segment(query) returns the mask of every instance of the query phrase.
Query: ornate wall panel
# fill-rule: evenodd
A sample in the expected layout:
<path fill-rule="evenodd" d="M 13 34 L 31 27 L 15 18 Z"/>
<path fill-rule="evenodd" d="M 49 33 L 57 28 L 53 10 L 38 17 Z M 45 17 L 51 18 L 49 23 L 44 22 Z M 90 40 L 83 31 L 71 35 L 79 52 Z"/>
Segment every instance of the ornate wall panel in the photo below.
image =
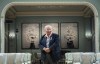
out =
<path fill-rule="evenodd" d="M 78 48 L 79 43 L 78 42 L 78 23 L 61 23 L 61 47 L 64 48 L 73 49 L 74 48 Z"/>
<path fill-rule="evenodd" d="M 35 23 L 31 24 L 22 24 L 22 48 L 30 48 L 32 42 L 33 43 L 35 44 L 32 46 L 35 46 L 35 48 L 40 48 L 38 47 L 39 39 L 39 24 L 38 23 Z"/>

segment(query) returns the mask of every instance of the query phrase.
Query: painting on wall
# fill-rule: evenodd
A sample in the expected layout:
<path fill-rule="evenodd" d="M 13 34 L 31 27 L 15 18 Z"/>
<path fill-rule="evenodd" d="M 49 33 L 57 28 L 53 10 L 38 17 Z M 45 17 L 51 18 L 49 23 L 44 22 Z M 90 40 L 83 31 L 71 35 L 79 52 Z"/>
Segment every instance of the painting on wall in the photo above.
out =
<path fill-rule="evenodd" d="M 75 49 L 79 47 L 78 38 L 78 23 L 61 23 L 61 47 L 64 48 L 71 49 Z"/>
<path fill-rule="evenodd" d="M 45 33 L 44 27 L 47 25 L 51 25 L 53 28 L 53 33 L 59 34 L 57 33 L 59 33 L 58 30 L 58 23 L 42 23 L 42 35 L 46 34 Z"/>
<path fill-rule="evenodd" d="M 22 48 L 25 49 L 35 49 L 40 47 L 38 47 L 39 41 L 39 24 L 37 23 L 34 23 L 30 24 L 22 24 Z"/>

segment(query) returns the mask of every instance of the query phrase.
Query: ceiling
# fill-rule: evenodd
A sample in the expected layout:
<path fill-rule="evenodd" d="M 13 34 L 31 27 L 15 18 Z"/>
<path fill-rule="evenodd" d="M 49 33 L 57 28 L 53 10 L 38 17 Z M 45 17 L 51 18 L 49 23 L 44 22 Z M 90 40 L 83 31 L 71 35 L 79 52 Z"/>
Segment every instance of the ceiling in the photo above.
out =
<path fill-rule="evenodd" d="M 41 5 L 36 5 L 32 6 L 31 4 L 31 6 L 27 5 L 28 6 L 14 6 L 10 7 L 6 14 L 6 17 L 11 17 L 15 18 L 17 16 L 88 16 L 93 15 L 93 14 L 92 10 L 88 7 L 83 5 L 49 5 L 45 6 L 47 5 L 43 5 L 39 6 Z"/>

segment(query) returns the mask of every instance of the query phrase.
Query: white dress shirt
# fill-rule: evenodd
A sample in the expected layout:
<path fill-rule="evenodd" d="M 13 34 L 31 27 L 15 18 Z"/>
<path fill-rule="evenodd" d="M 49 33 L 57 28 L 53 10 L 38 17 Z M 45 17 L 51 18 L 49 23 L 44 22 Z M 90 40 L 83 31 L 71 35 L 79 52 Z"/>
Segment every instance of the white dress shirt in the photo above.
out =
<path fill-rule="evenodd" d="M 46 33 L 45 37 L 47 38 L 46 43 L 46 47 L 49 48 L 49 44 L 51 39 L 52 39 L 51 34 L 52 36 L 52 32 L 48 37 Z"/>

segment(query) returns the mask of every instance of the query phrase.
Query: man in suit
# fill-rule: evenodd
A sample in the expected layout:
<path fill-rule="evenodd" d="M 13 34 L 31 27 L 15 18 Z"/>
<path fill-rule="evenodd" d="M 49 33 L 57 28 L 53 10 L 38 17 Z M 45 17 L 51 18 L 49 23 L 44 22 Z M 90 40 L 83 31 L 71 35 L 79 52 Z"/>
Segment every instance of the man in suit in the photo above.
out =
<path fill-rule="evenodd" d="M 45 29 L 46 34 L 43 35 L 40 40 L 39 45 L 39 46 L 41 50 L 41 60 L 44 61 L 44 64 L 57 64 L 58 59 L 59 61 L 60 55 L 60 49 L 59 40 L 59 36 L 57 34 L 53 33 L 52 32 L 52 26 L 48 25 L 46 25 L 44 29 Z"/>

